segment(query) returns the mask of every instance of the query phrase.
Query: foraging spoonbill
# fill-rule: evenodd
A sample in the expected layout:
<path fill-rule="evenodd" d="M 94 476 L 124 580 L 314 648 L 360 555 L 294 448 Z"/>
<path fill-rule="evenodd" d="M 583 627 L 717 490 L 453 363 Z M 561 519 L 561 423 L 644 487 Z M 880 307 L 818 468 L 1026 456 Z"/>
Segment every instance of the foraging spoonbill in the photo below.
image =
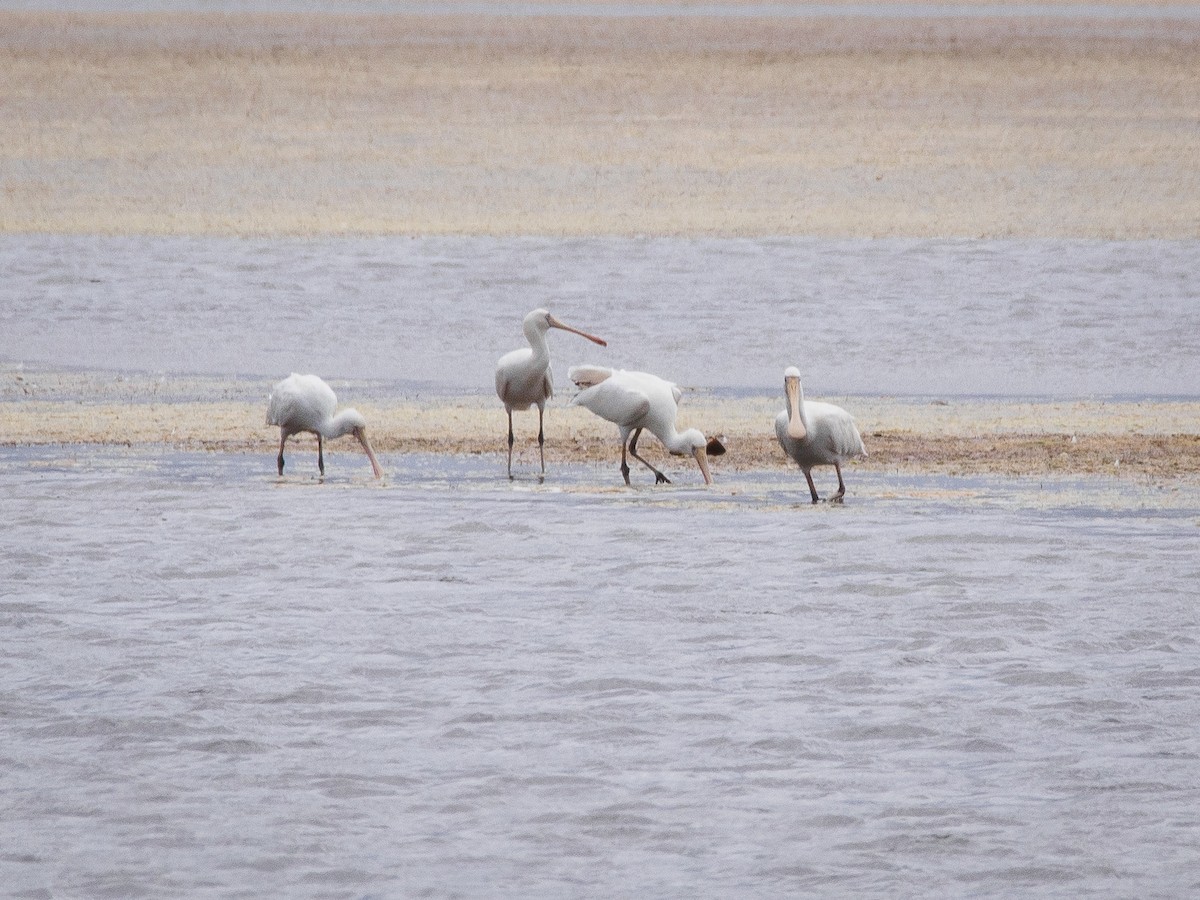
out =
<path fill-rule="evenodd" d="M 622 443 L 621 471 L 626 484 L 630 484 L 627 452 L 655 473 L 657 484 L 671 481 L 637 453 L 637 442 L 644 428 L 650 430 L 673 455 L 692 455 L 698 463 L 706 484 L 713 482 L 707 463 L 707 455 L 722 455 L 726 450 L 717 438 L 709 440 L 695 428 L 679 433 L 676 429 L 677 410 L 681 392 L 678 386 L 649 373 L 613 369 L 595 366 L 580 366 L 569 369 L 568 378 L 583 390 L 569 404 L 582 406 L 600 417 L 618 425 Z"/>
<path fill-rule="evenodd" d="M 508 419 L 508 477 L 512 479 L 511 463 L 514 438 L 512 416 L 513 410 L 524 411 L 536 403 L 539 413 L 538 439 L 542 478 L 545 474 L 543 421 L 546 401 L 553 396 L 553 378 L 550 366 L 550 354 L 546 336 L 549 328 L 556 328 L 579 335 L 601 346 L 608 346 L 605 340 L 565 324 L 544 309 L 537 309 L 526 315 L 523 321 L 523 330 L 530 346 L 509 352 L 498 360 L 495 373 L 496 392 L 505 406 Z"/>
<path fill-rule="evenodd" d="M 326 382 L 316 375 L 302 375 L 294 373 L 276 384 L 269 396 L 266 423 L 280 427 L 280 444 L 277 462 L 279 476 L 284 472 L 284 446 L 289 437 L 302 431 L 316 434 L 318 442 L 318 462 L 320 473 L 324 476 L 323 439 L 332 439 L 352 433 L 360 442 L 369 459 L 376 479 L 382 477 L 383 473 L 366 435 L 366 423 L 362 415 L 352 408 L 344 409 L 335 416 L 336 395 Z"/>
<path fill-rule="evenodd" d="M 806 478 L 814 504 L 820 501 L 811 474 L 812 467 L 832 464 L 838 475 L 838 492 L 829 498 L 829 502 L 842 502 L 846 490 L 840 466 L 847 459 L 868 455 L 853 417 L 842 408 L 833 404 L 816 401 L 805 401 L 799 369 L 789 366 L 784 373 L 787 408 L 776 417 L 775 424 L 776 434 L 783 451 L 800 466 Z"/>

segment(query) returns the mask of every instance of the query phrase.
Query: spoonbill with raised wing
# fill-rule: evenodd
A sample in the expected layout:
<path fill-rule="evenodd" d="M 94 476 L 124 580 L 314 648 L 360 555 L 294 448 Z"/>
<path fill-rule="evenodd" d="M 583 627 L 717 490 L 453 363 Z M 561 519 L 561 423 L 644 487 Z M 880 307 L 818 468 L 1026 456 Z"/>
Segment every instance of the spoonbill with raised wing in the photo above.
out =
<path fill-rule="evenodd" d="M 657 484 L 671 482 L 666 476 L 637 453 L 637 442 L 643 430 L 648 428 L 673 455 L 691 455 L 696 459 L 706 484 L 712 484 L 713 480 L 707 462 L 707 455 L 722 455 L 726 450 L 717 438 L 708 441 L 701 431 L 693 428 L 680 433 L 676 428 L 677 413 L 681 392 L 677 385 L 649 373 L 613 369 L 590 365 L 570 368 L 568 378 L 582 389 L 570 404 L 582 406 L 602 418 L 614 423 L 619 427 L 622 444 L 621 472 L 628 486 L 630 482 L 627 454 L 632 456 L 654 472 Z"/>

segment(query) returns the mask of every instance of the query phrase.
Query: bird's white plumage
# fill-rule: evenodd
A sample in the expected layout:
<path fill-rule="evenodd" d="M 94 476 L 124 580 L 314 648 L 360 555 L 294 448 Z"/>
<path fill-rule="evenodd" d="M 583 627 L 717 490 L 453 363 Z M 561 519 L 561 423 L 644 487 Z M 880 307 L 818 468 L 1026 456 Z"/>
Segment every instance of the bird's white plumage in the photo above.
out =
<path fill-rule="evenodd" d="M 693 428 L 678 433 L 676 425 L 678 406 L 682 393 L 676 384 L 649 373 L 614 369 L 591 365 L 570 368 L 568 378 L 583 389 L 572 399 L 571 404 L 584 407 L 598 416 L 619 426 L 622 443 L 622 473 L 629 484 L 628 467 L 625 458 L 626 449 L 655 473 L 657 482 L 667 481 L 664 475 L 639 456 L 636 451 L 637 439 L 643 429 L 651 431 L 672 454 L 695 456 L 707 484 L 712 482 L 705 457 L 707 452 L 724 452 L 717 442 L 710 443 L 699 430 Z"/>
<path fill-rule="evenodd" d="M 383 474 L 366 435 L 366 422 L 363 416 L 351 407 L 335 415 L 337 400 L 335 392 L 318 376 L 293 373 L 274 386 L 268 398 L 266 424 L 280 427 L 281 434 L 279 454 L 277 458 L 279 473 L 282 474 L 284 463 L 284 446 L 288 438 L 298 433 L 307 432 L 317 435 L 320 471 L 324 474 L 323 451 L 323 440 L 354 434 L 367 454 L 376 478 Z"/>
<path fill-rule="evenodd" d="M 776 416 L 775 425 L 777 438 L 784 452 L 797 463 L 804 473 L 809 486 L 813 502 L 817 502 L 818 496 L 811 474 L 812 468 L 824 465 L 833 466 L 838 474 L 839 492 L 830 499 L 840 500 L 844 494 L 845 488 L 840 466 L 845 460 L 868 455 L 853 417 L 843 408 L 826 402 L 805 400 L 799 372 L 794 366 L 785 370 L 785 392 L 788 402 L 787 408 Z"/>
<path fill-rule="evenodd" d="M 318 376 L 293 373 L 275 385 L 269 396 L 267 415 L 267 425 L 286 427 L 294 433 L 303 431 L 318 432 L 333 418 L 337 400 L 335 392 Z"/>
<path fill-rule="evenodd" d="M 522 323 L 523 332 L 530 346 L 517 349 L 505 354 L 498 360 L 495 371 L 495 386 L 497 394 L 505 407 L 508 418 L 508 473 L 511 479 L 512 448 L 514 441 L 511 412 L 527 410 L 536 404 L 539 412 L 539 449 L 544 447 L 543 417 L 546 403 L 553 395 L 553 379 L 547 333 L 551 327 L 575 333 L 604 347 L 607 343 L 602 339 L 561 322 L 544 309 L 537 309 L 526 315 Z M 543 476 L 545 471 L 544 452 L 541 461 Z"/>

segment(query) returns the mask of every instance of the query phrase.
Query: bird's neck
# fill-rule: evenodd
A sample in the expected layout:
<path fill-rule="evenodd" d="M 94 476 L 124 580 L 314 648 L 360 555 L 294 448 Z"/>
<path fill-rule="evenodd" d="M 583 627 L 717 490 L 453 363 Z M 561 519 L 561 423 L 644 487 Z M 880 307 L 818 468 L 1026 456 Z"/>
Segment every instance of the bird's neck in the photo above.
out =
<path fill-rule="evenodd" d="M 684 433 L 679 433 L 673 423 L 667 423 L 663 434 L 656 434 L 671 454 L 686 455 L 692 453 L 692 446 Z"/>
<path fill-rule="evenodd" d="M 358 415 L 354 409 L 347 409 L 328 420 L 322 430 L 323 437 L 327 439 L 335 439 L 353 431 L 358 426 Z"/>
<path fill-rule="evenodd" d="M 550 357 L 547 338 L 545 333 L 537 329 L 527 329 L 526 336 L 532 351 L 532 359 L 535 363 L 543 365 L 548 364 Z"/>

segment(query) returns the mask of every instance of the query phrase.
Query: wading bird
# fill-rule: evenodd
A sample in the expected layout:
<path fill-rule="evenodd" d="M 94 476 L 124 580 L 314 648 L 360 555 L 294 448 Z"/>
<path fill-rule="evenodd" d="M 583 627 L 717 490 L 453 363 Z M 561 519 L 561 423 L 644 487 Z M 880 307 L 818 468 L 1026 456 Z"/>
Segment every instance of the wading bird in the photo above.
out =
<path fill-rule="evenodd" d="M 813 467 L 821 465 L 833 465 L 838 475 L 838 492 L 829 498 L 829 502 L 841 502 L 846 491 L 840 467 L 843 460 L 868 455 L 852 415 L 837 405 L 817 401 L 805 401 L 799 369 L 790 366 L 784 373 L 787 408 L 776 417 L 775 424 L 776 434 L 783 451 L 800 466 L 806 478 L 814 504 L 820 501 L 810 472 Z"/>
<path fill-rule="evenodd" d="M 583 406 L 598 416 L 616 424 L 620 430 L 622 445 L 621 472 L 628 486 L 630 482 L 627 452 L 656 474 L 656 483 L 670 483 L 669 478 L 637 454 L 637 442 L 644 428 L 650 430 L 673 455 L 692 455 L 698 463 L 706 484 L 711 484 L 713 480 L 708 467 L 707 455 L 722 455 L 726 450 L 717 438 L 708 441 L 698 429 L 689 429 L 681 433 L 676 432 L 677 407 L 682 393 L 676 385 L 651 374 L 592 366 L 580 366 L 569 369 L 568 378 L 583 390 L 569 404 Z"/>
<path fill-rule="evenodd" d="M 513 478 L 511 467 L 514 438 L 512 415 L 514 410 L 523 411 L 536 404 L 539 412 L 538 444 L 541 461 L 541 476 L 545 476 L 543 419 L 546 401 L 553 395 L 553 378 L 550 366 L 550 355 L 546 335 L 551 327 L 577 334 L 601 346 L 608 346 L 605 340 L 565 324 L 543 309 L 537 309 L 526 315 L 523 321 L 523 331 L 531 347 L 510 351 L 498 360 L 495 373 L 496 392 L 505 406 L 508 419 L 508 477 Z"/>
<path fill-rule="evenodd" d="M 323 439 L 333 439 L 352 433 L 360 442 L 369 459 L 376 479 L 384 475 L 367 438 L 365 419 L 354 409 L 348 408 L 334 415 L 337 400 L 334 392 L 319 376 L 292 374 L 275 385 L 269 397 L 266 424 L 280 427 L 280 445 L 277 459 L 278 473 L 282 476 L 284 468 L 284 447 L 288 437 L 301 432 L 315 433 L 318 441 L 318 462 L 320 473 L 324 476 Z"/>

